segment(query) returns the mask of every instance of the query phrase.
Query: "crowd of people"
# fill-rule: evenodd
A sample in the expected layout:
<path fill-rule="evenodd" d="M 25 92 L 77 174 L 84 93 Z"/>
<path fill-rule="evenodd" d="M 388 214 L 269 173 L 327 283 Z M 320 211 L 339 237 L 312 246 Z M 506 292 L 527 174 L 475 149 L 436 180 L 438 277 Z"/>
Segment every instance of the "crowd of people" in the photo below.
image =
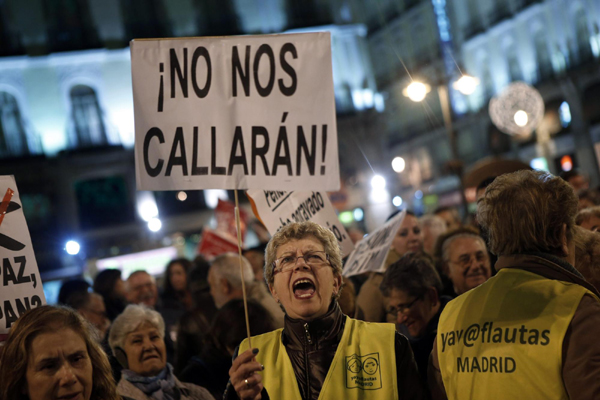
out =
<path fill-rule="evenodd" d="M 118 269 L 101 270 L 91 286 L 85 279 L 64 282 L 57 306 L 43 306 L 27 312 L 14 324 L 0 354 L 0 400 L 99 399 L 296 399 L 600 399 L 600 346 L 595 339 L 600 333 L 600 270 L 595 264 L 600 258 L 600 202 L 582 174 L 570 173 L 560 178 L 538 171 L 519 171 L 483 181 L 477 192 L 477 214 L 471 223 L 463 224 L 456 209 L 444 207 L 420 218 L 408 210 L 395 235 L 382 272 L 372 272 L 348 278 L 342 277 L 343 261 L 336 237 L 327 229 L 311 222 L 288 224 L 265 244 L 246 250 L 241 260 L 239 254 L 227 253 L 211 259 L 175 259 L 166 266 L 160 289 L 155 277 L 142 270 L 131 273 L 124 282 Z M 242 283 L 248 296 L 247 311 L 244 305 Z M 252 337 L 247 339 L 246 312 Z"/>

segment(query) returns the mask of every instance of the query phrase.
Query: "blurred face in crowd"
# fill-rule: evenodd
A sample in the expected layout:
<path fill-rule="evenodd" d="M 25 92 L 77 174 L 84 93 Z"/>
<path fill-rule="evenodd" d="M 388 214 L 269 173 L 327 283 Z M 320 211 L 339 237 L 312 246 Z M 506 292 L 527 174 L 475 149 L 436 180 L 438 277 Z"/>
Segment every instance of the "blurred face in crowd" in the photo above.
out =
<path fill-rule="evenodd" d="M 584 221 L 579 225 L 583 228 L 591 231 L 596 232 L 600 229 L 600 218 L 597 217 L 593 215 L 592 215 Z"/>
<path fill-rule="evenodd" d="M 83 317 L 98 329 L 104 338 L 110 326 L 110 321 L 106 314 L 106 310 L 104 302 L 102 296 L 95 293 L 90 293 L 90 300 L 87 306 L 81 309 L 77 310 Z"/>
<path fill-rule="evenodd" d="M 128 334 L 125 340 L 124 346 L 124 350 L 127 356 L 128 366 L 130 370 L 142 376 L 149 377 L 158 375 L 166 366 L 166 349 L 164 341 L 161 337 L 157 328 L 150 323 L 144 322 L 133 331 Z"/>
<path fill-rule="evenodd" d="M 408 215 L 408 213 L 405 217 L 392 242 L 392 248 L 401 256 L 408 252 L 418 252 L 423 250 L 423 235 L 416 216 Z"/>
<path fill-rule="evenodd" d="M 210 293 L 217 308 L 220 308 L 230 300 L 232 299 L 230 293 L 232 288 L 231 287 L 225 278 L 221 277 L 215 270 L 215 268 L 211 266 L 208 275 L 207 279 L 209 284 L 210 289 Z"/>
<path fill-rule="evenodd" d="M 91 395 L 93 383 L 93 369 L 84 339 L 71 329 L 65 328 L 53 332 L 38 334 L 30 344 L 26 377 L 27 387 L 23 390 L 30 400 L 54 400 L 58 399 L 81 400 L 89 400 Z"/>
<path fill-rule="evenodd" d="M 135 273 L 130 276 L 127 282 L 128 285 L 127 300 L 132 303 L 137 304 L 143 304 L 151 308 L 155 307 L 158 297 L 158 293 L 155 281 L 153 277 L 146 273 Z"/>
<path fill-rule="evenodd" d="M 424 334 L 430 320 L 435 316 L 439 309 L 440 304 L 438 298 L 437 291 L 432 287 L 426 294 L 420 297 L 416 297 L 409 294 L 403 290 L 393 289 L 390 292 L 390 296 L 385 299 L 387 307 L 387 312 L 396 318 L 396 323 L 405 326 L 412 337 L 417 338 Z"/>
<path fill-rule="evenodd" d="M 127 299 L 127 288 L 126 284 L 123 280 L 119 278 L 116 282 L 114 288 L 114 292 L 117 297 L 123 299 Z"/>
<path fill-rule="evenodd" d="M 328 310 L 334 295 L 338 293 L 341 286 L 341 276 L 334 276 L 333 270 L 325 254 L 323 244 L 315 237 L 311 235 L 298 240 L 294 239 L 278 247 L 276 251 L 276 262 L 280 264 L 273 272 L 273 283 L 270 287 L 271 292 L 276 300 L 282 304 L 288 316 L 294 319 L 300 319 L 309 321 L 324 315 Z"/>
<path fill-rule="evenodd" d="M 449 210 L 445 210 L 437 213 L 435 214 L 438 216 L 443 219 L 446 223 L 446 225 L 448 230 L 452 230 L 457 228 L 461 226 L 461 222 L 457 219 L 456 215 L 453 211 Z"/>
<path fill-rule="evenodd" d="M 252 267 L 255 277 L 255 281 L 264 282 L 264 278 L 263 269 L 265 262 L 265 257 L 263 252 L 257 251 L 248 251 L 244 253 L 244 257 L 249 261 Z"/>
<path fill-rule="evenodd" d="M 491 275 L 491 269 L 489 257 L 487 250 L 482 240 L 474 237 L 461 237 L 453 240 L 448 251 L 448 260 L 449 276 L 453 283 L 456 294 L 459 295 L 483 283 L 489 279 Z"/>
<path fill-rule="evenodd" d="M 187 276 L 186 272 L 184 268 L 181 264 L 176 263 L 171 266 L 169 270 L 169 278 L 171 283 L 173 287 L 176 291 L 185 291 L 187 287 Z"/>
<path fill-rule="evenodd" d="M 576 193 L 580 190 L 587 189 L 589 188 L 589 183 L 584 175 L 576 175 L 571 177 L 568 181 L 568 183 L 572 186 Z"/>

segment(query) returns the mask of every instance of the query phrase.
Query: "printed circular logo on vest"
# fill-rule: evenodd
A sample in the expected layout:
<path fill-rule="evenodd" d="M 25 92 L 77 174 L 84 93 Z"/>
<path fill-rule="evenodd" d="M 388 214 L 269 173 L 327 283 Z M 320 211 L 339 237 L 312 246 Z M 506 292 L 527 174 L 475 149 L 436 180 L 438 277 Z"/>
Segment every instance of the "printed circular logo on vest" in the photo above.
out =
<path fill-rule="evenodd" d="M 346 358 L 346 387 L 350 389 L 354 388 L 366 390 L 376 390 L 382 388 L 382 383 L 379 353 L 373 353 L 362 356 L 355 354 Z"/>

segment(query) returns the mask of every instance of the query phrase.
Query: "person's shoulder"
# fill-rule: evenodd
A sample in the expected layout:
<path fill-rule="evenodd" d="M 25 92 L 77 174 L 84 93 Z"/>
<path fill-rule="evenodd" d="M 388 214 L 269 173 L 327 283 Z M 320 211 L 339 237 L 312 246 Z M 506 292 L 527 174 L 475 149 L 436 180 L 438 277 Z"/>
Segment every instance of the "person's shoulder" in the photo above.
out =
<path fill-rule="evenodd" d="M 125 379 L 121 378 L 118 383 L 117 388 L 117 392 L 119 396 L 126 400 L 132 399 L 133 400 L 141 399 L 144 398 L 139 395 L 144 393 L 139 390 L 139 389 Z"/>
<path fill-rule="evenodd" d="M 210 400 L 215 399 L 208 390 L 203 387 L 190 383 L 182 382 L 175 378 L 177 386 L 181 388 L 185 399 L 202 400 Z"/>

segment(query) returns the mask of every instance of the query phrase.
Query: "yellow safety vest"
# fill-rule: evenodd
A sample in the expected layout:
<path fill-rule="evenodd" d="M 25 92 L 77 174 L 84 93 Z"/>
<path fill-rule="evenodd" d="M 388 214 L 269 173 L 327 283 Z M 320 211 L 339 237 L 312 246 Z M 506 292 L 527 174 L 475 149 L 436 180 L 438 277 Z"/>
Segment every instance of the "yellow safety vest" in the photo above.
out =
<path fill-rule="evenodd" d="M 327 400 L 336 399 L 355 400 L 378 399 L 398 399 L 395 350 L 395 327 L 391 324 L 371 323 L 355 320 L 347 317 L 343 334 L 320 392 L 319 399 Z M 264 385 L 271 399 L 286 400 L 302 400 L 292 365 L 281 339 L 283 328 L 275 331 L 252 338 L 252 346 L 260 350 L 256 358 L 266 367 L 262 373 Z M 239 347 L 240 354 L 248 349 L 248 342 L 246 338 Z"/>
<path fill-rule="evenodd" d="M 548 279 L 525 270 L 506 268 L 477 288 L 469 291 L 447 304 L 440 318 L 437 337 L 437 351 L 442 376 L 448 399 L 519 399 L 538 400 L 569 399 L 562 381 L 562 345 L 566 331 L 583 296 L 592 292 L 577 284 Z"/>

